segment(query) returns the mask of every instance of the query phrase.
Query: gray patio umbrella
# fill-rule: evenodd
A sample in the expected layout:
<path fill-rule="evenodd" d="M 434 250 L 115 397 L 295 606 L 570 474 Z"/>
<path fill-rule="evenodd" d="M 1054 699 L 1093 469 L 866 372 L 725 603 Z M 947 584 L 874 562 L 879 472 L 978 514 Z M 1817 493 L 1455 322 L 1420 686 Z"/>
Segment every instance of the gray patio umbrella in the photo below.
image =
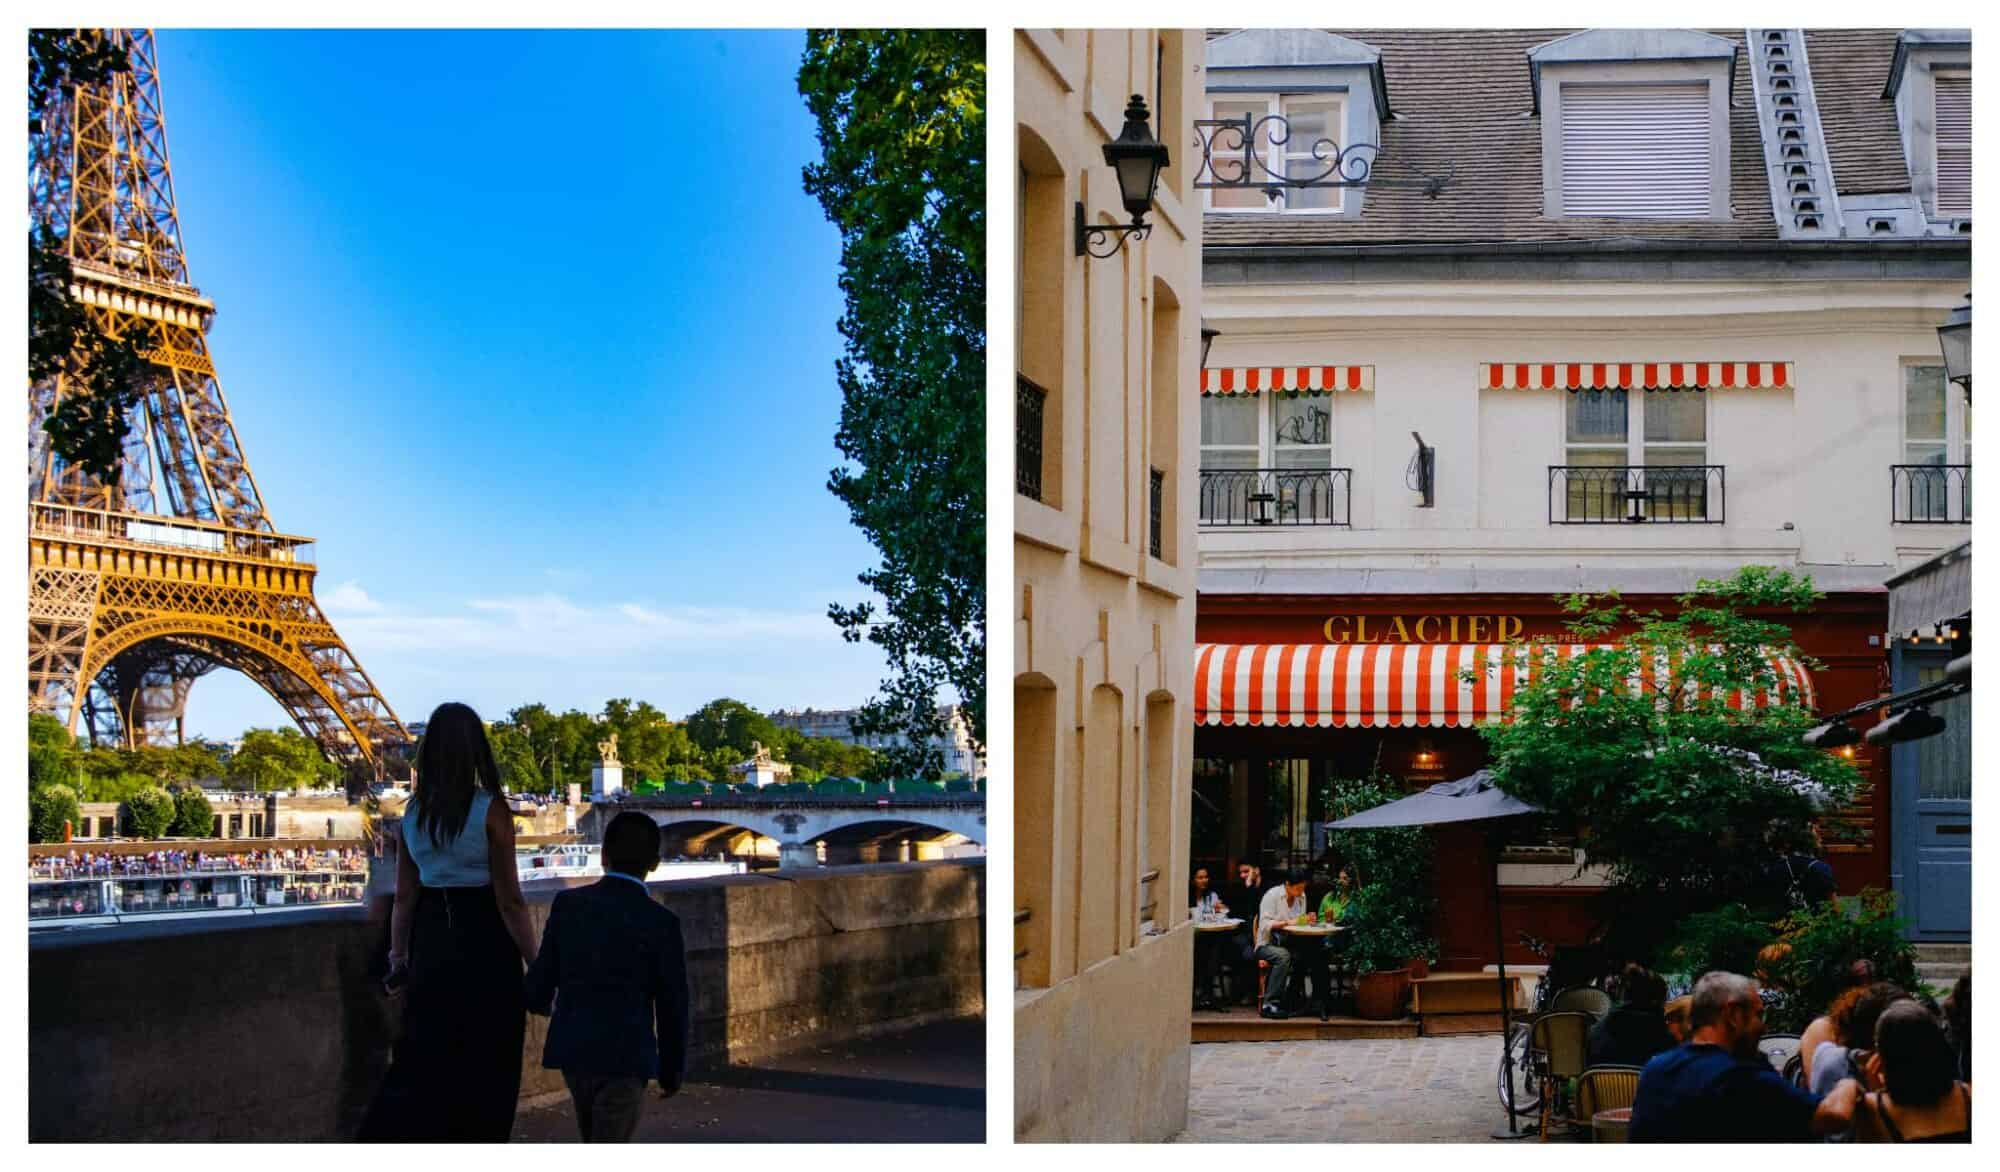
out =
<path fill-rule="evenodd" d="M 1330 829 L 1351 830 L 1422 826 L 1500 819 L 1541 812 L 1541 808 L 1498 790 L 1491 771 L 1482 769 L 1462 779 L 1437 784 L 1415 793 L 1328 824 Z M 1504 961 L 1504 928 L 1501 921 L 1497 858 L 1493 879 L 1499 992 L 1502 1015 L 1503 1066 L 1508 1087 L 1512 1087 L 1511 998 Z M 1513 1138 L 1527 1133 L 1518 1132 L 1513 1103 L 1509 1101 L 1507 1131 L 1494 1133 L 1496 1138 Z"/>

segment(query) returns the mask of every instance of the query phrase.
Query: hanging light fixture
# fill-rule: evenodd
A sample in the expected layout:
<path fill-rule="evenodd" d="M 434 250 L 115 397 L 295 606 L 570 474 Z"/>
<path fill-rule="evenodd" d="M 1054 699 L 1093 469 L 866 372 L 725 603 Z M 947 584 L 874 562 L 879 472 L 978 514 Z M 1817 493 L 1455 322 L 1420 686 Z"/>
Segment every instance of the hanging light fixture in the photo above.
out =
<path fill-rule="evenodd" d="M 1082 201 L 1075 202 L 1075 254 L 1108 258 L 1122 248 L 1127 237 L 1146 238 L 1152 227 L 1144 218 L 1151 209 L 1160 174 L 1169 164 L 1169 149 L 1151 133 L 1148 110 L 1142 95 L 1133 94 L 1125 114 L 1125 123 L 1118 138 L 1102 146 L 1105 163 L 1113 168 L 1119 186 L 1121 203 L 1132 219 L 1131 225 L 1090 225 Z M 1091 245 L 1110 242 L 1110 247 L 1100 252 Z"/>
<path fill-rule="evenodd" d="M 1962 385 L 1969 397 L 1971 389 L 1971 296 L 1968 292 L 1964 303 L 1952 310 L 1945 324 L 1936 328 L 1949 381 Z"/>

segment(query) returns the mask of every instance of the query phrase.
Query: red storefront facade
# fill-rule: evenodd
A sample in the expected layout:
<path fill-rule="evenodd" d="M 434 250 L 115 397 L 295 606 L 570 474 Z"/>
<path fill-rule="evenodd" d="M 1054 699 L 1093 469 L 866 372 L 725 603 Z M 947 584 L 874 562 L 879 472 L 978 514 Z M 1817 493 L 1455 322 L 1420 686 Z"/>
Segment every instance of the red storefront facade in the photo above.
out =
<path fill-rule="evenodd" d="M 1230 870 L 1243 858 L 1268 866 L 1308 860 L 1315 851 L 1303 824 L 1323 817 L 1312 806 L 1327 778 L 1362 776 L 1377 768 L 1415 787 L 1464 776 L 1485 764 L 1485 746 L 1475 724 L 1489 716 L 1494 698 L 1442 686 L 1470 645 L 1571 643 L 1559 602 L 1550 595 L 1509 594 L 1285 595 L 1203 593 L 1197 607 L 1197 659 L 1209 645 L 1289 646 L 1297 657 L 1338 649 L 1343 665 L 1367 645 L 1368 671 L 1394 671 L 1400 676 L 1334 716 L 1313 712 L 1302 688 L 1259 695 L 1255 711 L 1216 682 L 1204 696 L 1201 681 L 1222 664 L 1198 666 L 1193 863 Z M 1583 942 L 1595 923 L 1599 886 L 1556 878 L 1557 846 L 1513 843 L 1498 861 L 1482 828 L 1458 827 L 1433 830 L 1436 849 L 1437 935 L 1443 968 L 1475 968 L 1494 961 L 1492 874 L 1496 862 L 1518 863 L 1502 873 L 1510 963 L 1532 963 L 1535 957 L 1511 942 L 1524 931 L 1559 944 Z M 1879 590 L 1830 594 L 1805 615 L 1770 615 L 1788 625 L 1802 653 L 1818 663 L 1807 682 L 1818 711 L 1838 711 L 1882 693 L 1885 683 L 1886 594 Z M 1827 819 L 1827 855 L 1843 893 L 1890 885 L 1888 754 L 1862 744 L 1854 754 L 1868 781 L 1854 805 Z M 1669 596 L 1628 594 L 1625 600 L 1639 610 L 1673 610 Z M 1784 664 L 1780 676 L 1791 679 L 1801 665 Z"/>

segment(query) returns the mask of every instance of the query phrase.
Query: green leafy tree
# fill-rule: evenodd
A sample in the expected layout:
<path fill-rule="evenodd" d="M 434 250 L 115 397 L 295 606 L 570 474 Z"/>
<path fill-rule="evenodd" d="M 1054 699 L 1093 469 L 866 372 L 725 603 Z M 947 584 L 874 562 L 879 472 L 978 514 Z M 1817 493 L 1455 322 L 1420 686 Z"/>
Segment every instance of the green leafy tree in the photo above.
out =
<path fill-rule="evenodd" d="M 294 729 L 253 729 L 245 732 L 240 747 L 232 754 L 225 771 L 226 778 L 233 784 L 256 791 L 315 788 L 331 785 L 340 779 L 340 769 L 324 758 L 316 742 Z"/>
<path fill-rule="evenodd" d="M 664 777 L 667 765 L 689 744 L 685 730 L 648 702 L 614 698 L 607 703 L 599 723 L 607 734 L 615 733 L 618 737 L 619 753 L 627 775 L 643 778 Z"/>
<path fill-rule="evenodd" d="M 526 732 L 510 722 L 495 722 L 489 729 L 489 738 L 504 789 L 510 793 L 550 793 L 552 788 L 543 775 L 534 755 L 533 747 Z"/>
<path fill-rule="evenodd" d="M 153 376 L 143 355 L 155 342 L 150 330 L 136 328 L 123 336 L 108 334 L 86 306 L 71 295 L 73 273 L 53 224 L 32 223 L 28 238 L 29 378 L 31 385 L 66 379 L 67 392 L 42 422 L 57 455 L 105 483 L 117 483 L 130 413 Z M 32 137 L 44 133 L 44 115 L 66 87 L 73 85 L 102 85 L 131 67 L 125 51 L 92 30 L 34 29 L 29 36 L 29 129 Z"/>
<path fill-rule="evenodd" d="M 65 827 L 74 828 L 80 823 L 81 815 L 77 791 L 67 784 L 50 783 L 31 789 L 29 796 L 30 842 L 50 843 L 63 841 Z"/>
<path fill-rule="evenodd" d="M 869 641 L 885 652 L 892 675 L 856 719 L 857 732 L 905 734 L 909 748 L 890 750 L 895 767 L 914 776 L 938 776 L 943 756 L 931 743 L 944 730 L 935 699 L 947 688 L 963 703 L 975 742 L 985 737 L 985 224 L 985 37 L 982 30 L 811 30 L 798 78 L 799 89 L 816 121 L 822 160 L 805 168 L 805 186 L 842 235 L 843 351 L 834 371 L 844 399 L 835 443 L 847 463 L 830 472 L 829 487 L 882 557 L 858 579 L 882 600 L 882 618 L 871 601 L 829 607 L 829 616 L 849 642 Z"/>
<path fill-rule="evenodd" d="M 174 806 L 174 817 L 169 832 L 173 837 L 204 838 L 212 836 L 214 828 L 214 811 L 205 793 L 199 786 L 183 784 L 171 790 Z"/>
<path fill-rule="evenodd" d="M 126 812 L 136 836 L 145 839 L 157 839 L 167 834 L 175 821 L 176 809 L 174 798 L 166 789 L 157 785 L 150 785 L 130 795 L 125 801 Z"/>
<path fill-rule="evenodd" d="M 80 755 L 71 736 L 61 722 L 46 714 L 34 713 L 28 717 L 28 777 L 31 791 L 47 785 L 78 786 L 80 775 Z"/>
<path fill-rule="evenodd" d="M 776 749 L 782 747 L 782 732 L 766 716 L 742 701 L 728 698 L 721 698 L 710 702 L 690 715 L 685 723 L 687 736 L 693 744 L 712 756 L 720 752 L 727 759 L 725 765 L 738 763 L 751 753 L 753 743 Z"/>
<path fill-rule="evenodd" d="M 1704 581 L 1678 599 L 1677 614 L 1637 613 L 1613 595 L 1569 597 L 1569 629 L 1590 648 L 1573 658 L 1540 652 L 1533 679 L 1515 690 L 1509 723 L 1484 727 L 1496 779 L 1504 791 L 1579 823 L 1587 862 L 1606 865 L 1614 882 L 1612 924 L 1620 933 L 1654 933 L 1619 941 L 1631 956 L 1649 956 L 1662 933 L 1687 914 L 1743 898 L 1757 886 L 1761 869 L 1774 849 L 1809 849 L 1818 810 L 1849 801 L 1860 779 L 1852 763 L 1808 746 L 1800 738 L 1818 719 L 1789 686 L 1772 704 L 1736 704 L 1736 696 L 1781 692 L 1772 652 L 1805 661 L 1777 614 L 1805 612 L 1819 597 L 1809 579 L 1767 567 L 1747 567 L 1724 581 Z M 1673 665 L 1665 686 L 1655 683 L 1661 665 Z"/>

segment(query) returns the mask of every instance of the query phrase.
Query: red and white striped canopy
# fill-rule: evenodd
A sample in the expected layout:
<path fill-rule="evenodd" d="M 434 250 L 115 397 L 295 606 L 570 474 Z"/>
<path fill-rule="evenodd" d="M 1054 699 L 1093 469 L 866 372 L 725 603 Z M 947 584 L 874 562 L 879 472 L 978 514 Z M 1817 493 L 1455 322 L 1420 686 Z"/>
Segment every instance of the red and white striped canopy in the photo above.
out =
<path fill-rule="evenodd" d="M 1484 389 L 1525 390 L 1576 390 L 1702 388 L 1711 390 L 1740 389 L 1791 390 L 1792 364 L 1784 362 L 1602 362 L 1598 363 L 1485 363 L 1480 366 L 1480 386 Z"/>
<path fill-rule="evenodd" d="M 1201 394 L 1209 395 L 1255 394 L 1261 392 L 1288 393 L 1328 393 L 1373 391 L 1374 366 L 1343 366 L 1228 367 L 1204 368 L 1201 372 Z"/>
<path fill-rule="evenodd" d="M 1467 727 L 1505 718 L 1515 690 L 1534 676 L 1541 648 L 1574 659 L 1590 644 L 1211 644 L 1196 646 L 1195 723 L 1210 726 L 1393 728 L 1398 727 Z M 1814 705 L 1812 682 L 1803 664 L 1773 651 L 1767 658 L 1777 678 L 1771 691 L 1754 695 L 1739 691 L 1726 698 L 1731 707 L 1765 706 L 1779 700 Z M 1655 683 L 1664 686 L 1671 678 L 1670 666 L 1662 664 Z M 1477 684 L 1464 677 L 1468 670 L 1479 674 Z"/>

